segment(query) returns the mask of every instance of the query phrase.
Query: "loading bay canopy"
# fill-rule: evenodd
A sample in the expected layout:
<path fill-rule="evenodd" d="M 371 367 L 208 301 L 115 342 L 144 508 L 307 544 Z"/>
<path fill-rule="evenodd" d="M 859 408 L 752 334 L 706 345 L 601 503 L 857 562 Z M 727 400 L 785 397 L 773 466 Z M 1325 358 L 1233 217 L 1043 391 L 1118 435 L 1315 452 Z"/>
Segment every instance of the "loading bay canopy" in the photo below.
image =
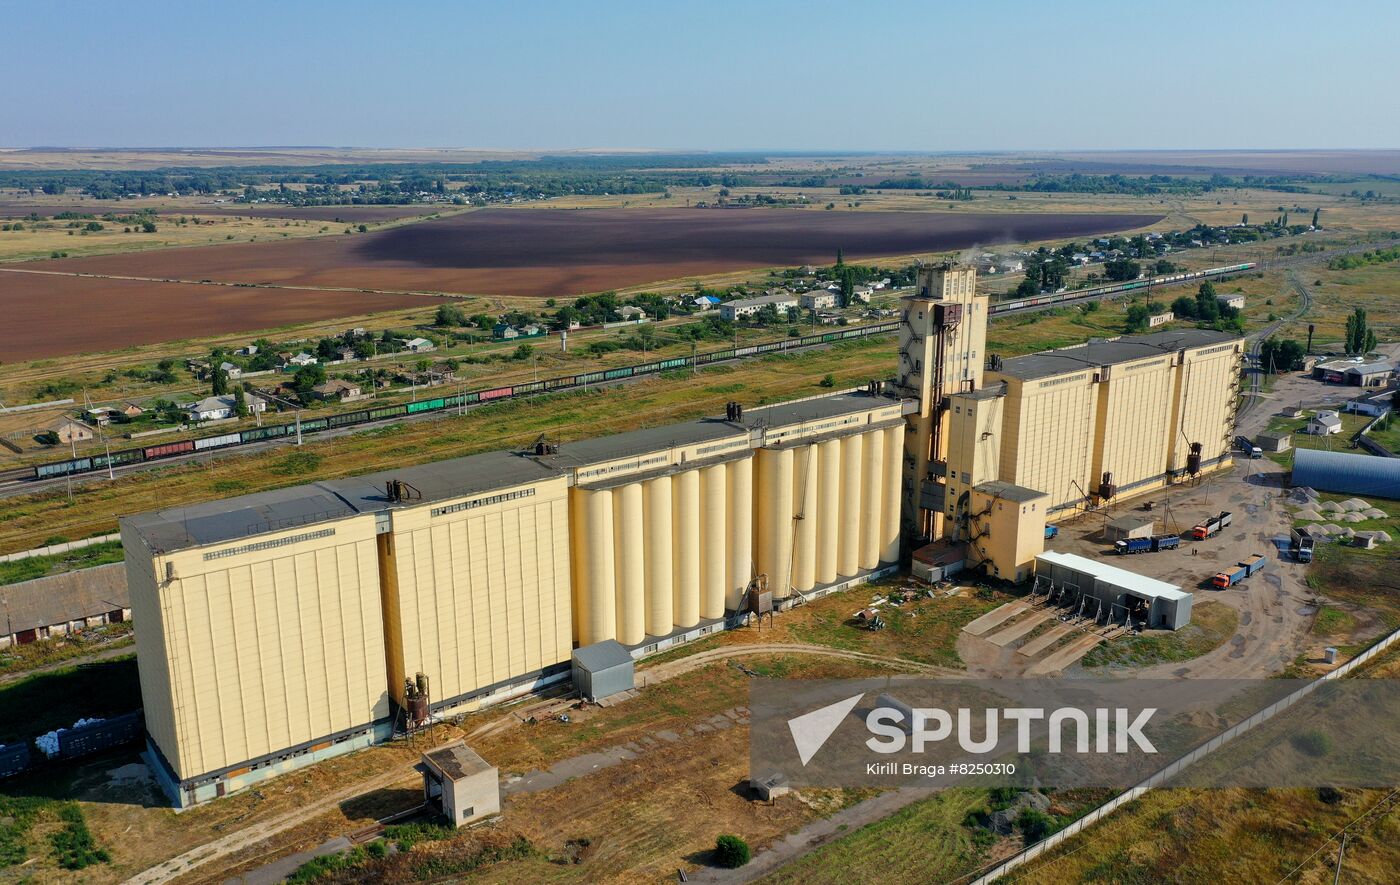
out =
<path fill-rule="evenodd" d="M 1082 614 L 1104 622 L 1126 622 L 1131 618 L 1143 621 L 1147 627 L 1178 629 L 1189 624 L 1193 595 L 1174 585 L 1074 554 L 1049 551 L 1036 556 L 1036 592 L 1046 592 L 1050 599 L 1071 604 Z"/>

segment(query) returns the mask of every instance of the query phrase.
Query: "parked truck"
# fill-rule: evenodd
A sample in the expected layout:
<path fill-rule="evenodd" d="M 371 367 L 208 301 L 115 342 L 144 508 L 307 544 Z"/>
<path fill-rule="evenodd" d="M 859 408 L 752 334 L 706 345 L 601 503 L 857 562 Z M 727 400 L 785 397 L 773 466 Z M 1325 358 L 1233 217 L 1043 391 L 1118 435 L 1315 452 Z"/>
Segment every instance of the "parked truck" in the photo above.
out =
<path fill-rule="evenodd" d="M 1058 534 L 1058 527 L 1054 525 L 1046 525 L 1044 531 L 1044 539 L 1049 540 L 1056 538 Z"/>
<path fill-rule="evenodd" d="M 1296 528 L 1291 531 L 1292 551 L 1296 560 L 1301 563 L 1310 563 L 1314 556 L 1314 539 L 1307 531 Z"/>
<path fill-rule="evenodd" d="M 1211 579 L 1211 583 L 1218 589 L 1226 589 L 1244 580 L 1247 575 L 1247 569 L 1243 566 L 1236 566 L 1232 570 L 1218 573 Z"/>
<path fill-rule="evenodd" d="M 1313 561 L 1314 549 L 1314 539 L 1306 534 L 1299 537 L 1294 549 L 1296 560 L 1300 563 L 1309 563 Z"/>
<path fill-rule="evenodd" d="M 1180 540 L 1178 535 L 1170 534 L 1161 536 L 1119 540 L 1115 542 L 1115 551 L 1121 555 L 1161 551 L 1179 548 Z"/>
<path fill-rule="evenodd" d="M 1121 555 L 1152 552 L 1153 548 L 1152 538 L 1133 538 L 1115 541 L 1116 552 Z"/>
<path fill-rule="evenodd" d="M 1226 510 L 1216 516 L 1208 518 L 1195 526 L 1188 532 L 1188 536 L 1194 540 L 1204 540 L 1217 534 L 1232 523 L 1232 514 Z"/>
<path fill-rule="evenodd" d="M 1212 584 L 1221 589 L 1226 589 L 1239 583 L 1263 569 L 1267 562 L 1267 557 L 1261 554 L 1253 554 L 1237 564 L 1235 568 L 1228 571 L 1217 573 L 1212 579 Z"/>

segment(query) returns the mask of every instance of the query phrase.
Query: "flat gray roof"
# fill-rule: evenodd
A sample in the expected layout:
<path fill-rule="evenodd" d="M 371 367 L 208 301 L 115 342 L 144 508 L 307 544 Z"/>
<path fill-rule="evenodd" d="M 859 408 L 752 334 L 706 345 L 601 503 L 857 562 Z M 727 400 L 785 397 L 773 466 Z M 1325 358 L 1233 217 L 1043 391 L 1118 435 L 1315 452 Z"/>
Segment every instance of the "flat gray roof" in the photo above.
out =
<path fill-rule="evenodd" d="M 1002 481 L 988 481 L 975 486 L 976 490 L 990 495 L 1019 503 L 1025 503 L 1047 497 L 1046 493 L 1033 489 Z"/>
<path fill-rule="evenodd" d="M 531 457 L 539 464 L 565 470 L 603 462 L 633 455 L 638 455 L 743 434 L 747 431 L 744 426 L 726 421 L 721 418 L 703 418 L 690 422 L 642 429 L 609 436 L 576 440 L 560 439 L 558 454 Z"/>
<path fill-rule="evenodd" d="M 859 391 L 746 410 L 740 423 L 711 417 L 598 438 L 561 442 L 559 454 L 543 456 L 513 452 L 489 452 L 436 462 L 395 468 L 359 476 L 324 481 L 180 507 L 167 508 L 121 519 L 155 552 L 166 553 L 379 511 L 467 496 L 563 476 L 575 467 L 748 433 L 752 429 L 825 419 L 898 402 L 886 396 L 874 397 Z M 404 481 L 420 493 L 422 498 L 392 504 L 385 487 L 392 480 Z"/>
<path fill-rule="evenodd" d="M 448 778 L 455 780 L 494 768 L 461 740 L 431 750 L 423 754 L 425 760 L 440 771 Z"/>
<path fill-rule="evenodd" d="M 841 394 L 753 408 L 744 408 L 743 424 L 751 428 L 777 427 L 806 422 L 825 420 L 896 403 L 898 399 L 882 396 L 873 397 L 865 391 L 854 391 Z"/>
<path fill-rule="evenodd" d="M 1173 353 L 1186 348 L 1195 348 L 1240 339 L 1237 334 L 1203 329 L 1184 329 L 1134 336 L 1125 336 L 1112 340 L 1099 340 L 1072 347 L 1005 359 L 997 371 L 1001 374 L 1023 380 L 1032 380 Z"/>
<path fill-rule="evenodd" d="M 1006 395 L 1007 386 L 1005 382 L 997 382 L 972 391 L 961 392 L 950 395 L 953 397 L 983 401 L 997 398 Z"/>
<path fill-rule="evenodd" d="M 509 452 L 490 452 L 438 462 L 397 468 L 356 477 L 320 482 L 187 506 L 169 508 L 122 519 L 155 551 L 165 552 L 218 543 L 351 516 L 479 493 L 554 477 L 560 474 L 527 458 Z M 385 485 L 394 478 L 410 484 L 420 492 L 423 498 L 396 504 L 389 501 Z"/>

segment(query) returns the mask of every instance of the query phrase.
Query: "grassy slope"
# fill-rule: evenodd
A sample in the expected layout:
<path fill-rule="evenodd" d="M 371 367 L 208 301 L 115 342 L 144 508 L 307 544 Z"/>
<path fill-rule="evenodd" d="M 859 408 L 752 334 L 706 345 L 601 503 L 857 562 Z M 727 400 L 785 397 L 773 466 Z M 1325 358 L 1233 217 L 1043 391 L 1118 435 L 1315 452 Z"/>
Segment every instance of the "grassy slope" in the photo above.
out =
<path fill-rule="evenodd" d="M 1156 631 L 1101 644 L 1090 651 L 1081 661 L 1084 667 L 1139 667 L 1162 663 L 1186 661 L 1200 656 L 1217 648 L 1234 635 L 1239 621 L 1238 613 L 1232 608 L 1219 602 L 1203 601 L 1193 607 L 1191 624 L 1179 631 Z"/>

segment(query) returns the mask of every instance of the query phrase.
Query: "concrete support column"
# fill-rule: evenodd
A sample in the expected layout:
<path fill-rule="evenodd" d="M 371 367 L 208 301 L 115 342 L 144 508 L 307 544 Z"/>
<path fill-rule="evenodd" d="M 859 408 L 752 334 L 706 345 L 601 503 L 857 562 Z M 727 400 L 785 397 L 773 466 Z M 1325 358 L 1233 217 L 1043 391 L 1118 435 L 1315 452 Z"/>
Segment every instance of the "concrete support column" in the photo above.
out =
<path fill-rule="evenodd" d="M 810 591 L 815 583 L 817 532 L 819 499 L 818 494 L 819 470 L 817 445 L 808 445 L 794 453 L 795 484 L 794 489 L 794 514 L 793 529 L 795 534 L 792 570 L 792 585 L 796 590 L 804 592 Z"/>
<path fill-rule="evenodd" d="M 672 536 L 672 520 L 673 512 L 671 478 L 667 476 L 645 482 L 644 503 L 646 516 L 644 538 L 645 584 L 645 610 L 646 632 L 654 636 L 666 636 L 672 631 L 674 622 L 672 593 L 673 571 Z"/>
<path fill-rule="evenodd" d="M 673 476 L 674 504 L 673 533 L 672 547 L 675 566 L 673 588 L 674 625 L 684 628 L 694 626 L 699 622 L 700 608 L 700 480 L 698 471 L 690 470 Z"/>
<path fill-rule="evenodd" d="M 593 491 L 576 488 L 570 494 L 574 528 L 573 536 L 574 558 L 574 604 L 575 634 L 580 647 L 616 637 L 616 609 L 613 599 L 615 566 L 614 557 L 612 499 L 610 491 Z"/>
<path fill-rule="evenodd" d="M 861 507 L 862 503 L 861 486 L 863 455 L 863 441 L 860 435 L 852 435 L 842 439 L 841 469 L 840 520 L 838 531 L 838 548 L 837 567 L 838 575 L 842 577 L 854 576 L 859 570 Z"/>
<path fill-rule="evenodd" d="M 816 518 L 818 535 L 816 554 L 815 581 L 819 584 L 830 584 L 836 581 L 840 519 L 841 441 L 837 439 L 830 439 L 819 444 L 818 468 L 818 503 L 814 514 Z"/>
<path fill-rule="evenodd" d="M 727 477 L 725 464 L 709 466 L 700 471 L 701 522 L 700 541 L 701 566 L 700 573 L 700 617 L 707 619 L 721 618 L 725 615 L 727 555 Z"/>
<path fill-rule="evenodd" d="M 616 572 L 616 610 L 617 640 L 625 645 L 634 646 L 642 643 L 646 634 L 645 611 L 645 572 L 643 535 L 644 515 L 644 497 L 641 483 L 633 483 L 614 490 L 614 553 Z"/>
<path fill-rule="evenodd" d="M 882 495 L 884 483 L 884 443 L 881 431 L 870 431 L 862 435 L 864 459 L 862 467 L 862 502 L 861 507 L 859 564 L 862 569 L 873 569 L 878 567 L 881 552 L 880 537 L 880 526 L 883 513 Z"/>
<path fill-rule="evenodd" d="M 885 475 L 880 528 L 881 561 L 887 563 L 898 561 L 900 550 L 900 525 L 904 446 L 903 442 L 904 425 L 886 428 L 883 432 L 884 462 Z"/>
<path fill-rule="evenodd" d="M 790 597 L 792 533 L 794 456 L 792 449 L 761 449 L 758 454 L 757 537 L 758 545 L 757 570 L 768 575 L 769 587 L 776 601 Z"/>
<path fill-rule="evenodd" d="M 742 595 L 753 574 L 753 510 L 755 506 L 753 492 L 753 457 L 747 457 L 727 465 L 728 503 L 727 523 L 728 541 L 728 560 L 726 572 L 726 609 L 737 610 L 742 603 Z"/>

